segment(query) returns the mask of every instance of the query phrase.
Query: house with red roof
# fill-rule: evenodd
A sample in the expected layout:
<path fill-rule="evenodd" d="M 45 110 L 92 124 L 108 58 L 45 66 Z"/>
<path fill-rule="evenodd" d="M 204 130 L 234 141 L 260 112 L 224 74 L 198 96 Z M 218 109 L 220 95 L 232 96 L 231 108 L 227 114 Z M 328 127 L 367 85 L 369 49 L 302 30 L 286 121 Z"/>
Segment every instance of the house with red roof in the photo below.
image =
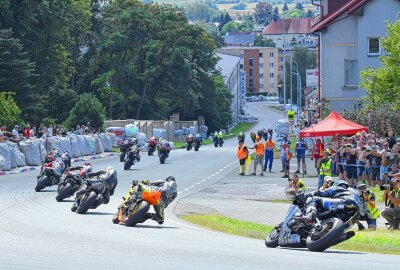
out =
<path fill-rule="evenodd" d="M 285 46 L 285 49 L 291 49 L 295 45 L 300 46 L 313 47 L 317 47 L 317 38 L 310 33 L 312 33 L 311 26 L 311 18 L 280 18 L 276 20 L 274 20 L 267 26 L 263 29 L 262 34 L 265 38 L 272 39 L 276 43 L 277 47 L 282 48 Z"/>
<path fill-rule="evenodd" d="M 320 13 L 312 22 L 312 32 L 319 36 L 318 63 L 319 72 L 318 95 L 323 105 L 332 110 L 340 110 L 344 108 L 351 108 L 355 100 L 361 98 L 365 93 L 364 89 L 359 87 L 359 83 L 360 79 L 359 75 L 360 71 L 366 67 L 379 67 L 381 64 L 379 58 L 384 52 L 381 41 L 387 34 L 386 25 L 386 21 L 395 22 L 400 9 L 400 0 L 313 0 L 313 4 L 318 6 Z"/>

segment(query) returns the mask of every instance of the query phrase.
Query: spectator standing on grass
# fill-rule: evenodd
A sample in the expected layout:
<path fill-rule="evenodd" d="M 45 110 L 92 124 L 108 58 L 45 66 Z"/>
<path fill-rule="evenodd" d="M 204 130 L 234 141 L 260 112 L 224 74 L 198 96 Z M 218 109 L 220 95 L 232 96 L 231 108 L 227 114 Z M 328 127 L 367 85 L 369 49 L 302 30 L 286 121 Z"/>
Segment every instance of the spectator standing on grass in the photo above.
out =
<path fill-rule="evenodd" d="M 360 230 L 364 230 L 365 228 L 361 223 L 360 221 L 366 221 L 368 225 L 368 229 L 371 230 L 376 230 L 377 224 L 376 220 L 380 216 L 380 212 L 377 207 L 375 201 L 375 194 L 368 189 L 367 188 L 366 184 L 360 184 L 358 187 L 358 193 L 360 198 L 360 202 L 359 211 L 360 217 L 358 221 L 357 220 L 358 229 Z"/>
<path fill-rule="evenodd" d="M 12 137 L 15 142 L 18 142 L 20 140 L 19 127 L 18 125 L 15 125 L 14 129 L 12 131 Z"/>
<path fill-rule="evenodd" d="M 292 157 L 292 153 L 289 148 L 288 143 L 287 145 L 284 141 L 282 144 L 281 156 L 282 166 L 284 170 L 284 176 L 281 177 L 283 178 L 287 178 L 289 177 L 290 161 Z"/>
<path fill-rule="evenodd" d="M 303 174 L 307 174 L 306 168 L 305 155 L 306 151 L 308 148 L 307 144 L 305 143 L 304 139 L 299 137 L 298 141 L 296 142 L 295 151 L 297 159 L 297 169 L 296 173 L 300 173 L 300 165 L 302 162 L 302 166 L 303 170 L 302 169 Z"/>
<path fill-rule="evenodd" d="M 318 166 L 317 166 L 319 159 L 323 157 L 324 146 L 322 143 L 320 138 L 319 137 L 313 147 L 312 151 L 311 160 L 315 159 L 315 167 L 317 170 L 318 175 L 320 172 Z"/>
<path fill-rule="evenodd" d="M 347 179 L 346 179 L 350 186 L 357 185 L 357 158 L 356 150 L 351 143 L 346 145 L 345 154 L 346 169 L 347 175 Z"/>
<path fill-rule="evenodd" d="M 239 145 L 237 151 L 237 156 L 239 160 L 240 167 L 240 171 L 239 175 L 243 176 L 244 174 L 245 176 L 245 168 L 246 160 L 249 155 L 249 152 L 247 148 L 244 144 L 244 141 L 240 140 L 239 141 Z"/>
<path fill-rule="evenodd" d="M 266 170 L 268 166 L 269 172 L 272 172 L 272 167 L 274 155 L 275 144 L 272 140 L 272 136 L 270 135 L 269 134 L 268 139 L 265 143 L 265 161 L 263 171 L 267 171 Z"/>
<path fill-rule="evenodd" d="M 389 188 L 384 190 L 383 193 L 383 200 L 389 204 L 389 207 L 386 208 L 382 210 L 381 214 L 389 223 L 392 229 L 398 230 L 399 229 L 400 217 L 400 179 L 396 178 L 392 178 L 391 183 L 393 187 L 392 191 Z"/>
<path fill-rule="evenodd" d="M 252 147 L 249 149 L 255 149 L 254 169 L 252 175 L 256 175 L 257 164 L 258 165 L 260 165 L 260 171 L 261 171 L 260 175 L 263 176 L 263 169 L 264 151 L 264 144 L 260 142 L 260 136 L 256 136 L 255 140 L 256 142 L 256 144 Z"/>
<path fill-rule="evenodd" d="M 28 123 L 25 128 L 23 132 L 23 137 L 26 139 L 30 139 L 31 135 L 30 130 L 30 124 Z"/>

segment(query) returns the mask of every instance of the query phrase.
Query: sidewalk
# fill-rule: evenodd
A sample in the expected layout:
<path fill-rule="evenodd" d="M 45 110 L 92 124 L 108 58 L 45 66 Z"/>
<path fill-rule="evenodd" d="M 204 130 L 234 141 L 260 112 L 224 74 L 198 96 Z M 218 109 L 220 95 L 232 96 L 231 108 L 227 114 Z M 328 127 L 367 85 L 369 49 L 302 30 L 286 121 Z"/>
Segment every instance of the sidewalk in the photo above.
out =
<path fill-rule="evenodd" d="M 228 175 L 215 184 L 197 193 L 185 198 L 180 199 L 173 212 L 178 216 L 189 214 L 220 214 L 228 217 L 245 221 L 249 221 L 269 225 L 276 225 L 283 221 L 290 203 L 272 202 L 275 200 L 288 200 L 285 190 L 288 186 L 287 178 L 281 178 L 283 174 L 279 172 L 281 164 L 279 160 L 275 160 L 273 166 L 272 173 L 264 172 L 264 176 L 238 176 L 239 169 L 237 165 Z M 316 190 L 317 182 L 317 177 L 307 177 L 303 179 L 309 191 Z M 378 220 L 378 227 L 384 227 L 385 221 L 381 216 Z M 316 170 L 310 166 L 309 173 L 316 175 Z M 297 166 L 291 166 L 291 171 L 297 170 Z M 250 174 L 252 171 L 253 163 L 250 168 Z M 381 210 L 383 205 L 378 205 Z"/>
<path fill-rule="evenodd" d="M 4 176 L 17 174 L 30 171 L 36 170 L 40 170 L 41 166 L 25 166 L 27 167 L 22 167 L 16 168 L 12 170 L 8 171 L 0 171 L 0 176 Z M 73 158 L 71 161 L 72 163 L 86 161 L 98 159 L 111 157 L 113 156 L 120 155 L 117 153 L 104 153 L 100 154 L 92 156 L 85 156 L 77 158 Z"/>

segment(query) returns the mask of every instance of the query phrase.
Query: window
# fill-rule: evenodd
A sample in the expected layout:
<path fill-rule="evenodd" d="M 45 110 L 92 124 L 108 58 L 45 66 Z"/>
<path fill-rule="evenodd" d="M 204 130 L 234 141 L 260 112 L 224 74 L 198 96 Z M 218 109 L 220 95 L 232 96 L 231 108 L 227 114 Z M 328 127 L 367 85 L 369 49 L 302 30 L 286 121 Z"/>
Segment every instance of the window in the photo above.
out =
<path fill-rule="evenodd" d="M 380 55 L 381 53 L 380 45 L 380 41 L 379 38 L 375 37 L 373 38 L 368 38 L 368 54 L 371 55 Z"/>
<path fill-rule="evenodd" d="M 274 83 L 270 83 L 270 89 L 274 89 Z"/>
<path fill-rule="evenodd" d="M 254 62 L 253 58 L 249 58 L 249 66 L 252 67 L 253 67 L 254 63 Z"/>
<path fill-rule="evenodd" d="M 270 78 L 274 78 L 274 73 L 270 73 Z"/>
<path fill-rule="evenodd" d="M 263 69 L 263 64 L 261 64 L 263 63 L 259 64 L 259 68 L 262 69 Z"/>
<path fill-rule="evenodd" d="M 240 57 L 243 58 L 245 56 L 242 54 L 240 54 Z"/>
<path fill-rule="evenodd" d="M 274 63 L 270 63 L 270 68 L 274 68 Z"/>
<path fill-rule="evenodd" d="M 270 52 L 270 58 L 274 57 L 274 53 L 272 52 Z"/>
<path fill-rule="evenodd" d="M 249 69 L 249 74 L 250 76 L 254 76 L 254 70 L 253 69 Z"/>
<path fill-rule="evenodd" d="M 263 78 L 263 74 L 261 72 L 259 75 L 259 78 Z"/>
<path fill-rule="evenodd" d="M 250 87 L 254 87 L 254 80 L 253 79 L 249 79 L 249 85 Z"/>
<path fill-rule="evenodd" d="M 345 86 L 357 86 L 358 84 L 358 73 L 357 68 L 358 70 L 358 65 L 357 60 L 349 60 L 345 59 L 344 62 L 345 60 Z"/>
<path fill-rule="evenodd" d="M 260 84 L 259 87 L 260 89 L 264 89 L 264 85 L 262 84 Z"/>
<path fill-rule="evenodd" d="M 259 53 L 259 57 L 262 58 L 263 57 L 263 53 Z"/>
<path fill-rule="evenodd" d="M 240 64 L 240 69 L 243 69 L 243 64 Z"/>

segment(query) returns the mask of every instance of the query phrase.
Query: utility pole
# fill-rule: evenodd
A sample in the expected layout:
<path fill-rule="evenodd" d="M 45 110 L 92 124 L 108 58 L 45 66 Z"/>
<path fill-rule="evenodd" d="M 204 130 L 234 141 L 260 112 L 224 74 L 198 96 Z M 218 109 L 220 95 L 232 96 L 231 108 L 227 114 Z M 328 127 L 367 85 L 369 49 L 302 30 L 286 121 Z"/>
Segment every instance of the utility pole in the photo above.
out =
<path fill-rule="evenodd" d="M 292 105 L 293 101 L 292 96 L 292 54 L 290 57 L 290 75 L 291 73 L 290 78 L 290 107 L 292 111 Z"/>

